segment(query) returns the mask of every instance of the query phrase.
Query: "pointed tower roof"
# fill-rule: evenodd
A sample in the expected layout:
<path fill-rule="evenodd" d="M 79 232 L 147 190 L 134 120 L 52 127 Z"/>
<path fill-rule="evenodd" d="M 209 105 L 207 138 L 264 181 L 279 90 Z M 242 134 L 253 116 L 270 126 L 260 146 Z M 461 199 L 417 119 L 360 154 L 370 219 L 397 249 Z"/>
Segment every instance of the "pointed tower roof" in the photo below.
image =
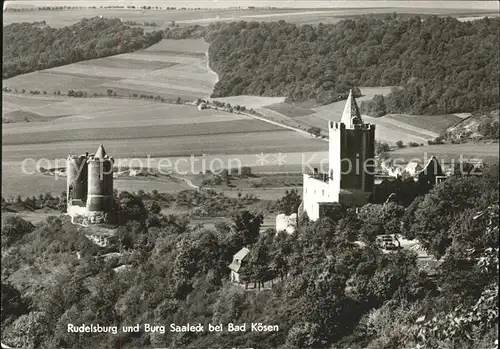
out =
<path fill-rule="evenodd" d="M 106 155 L 106 153 L 102 144 L 100 144 L 95 154 L 95 157 L 100 159 L 104 159 Z"/>
<path fill-rule="evenodd" d="M 344 123 L 346 126 L 346 128 L 352 128 L 354 124 L 362 124 L 362 121 L 358 106 L 354 97 L 351 89 L 348 96 L 341 119 L 341 123 Z"/>

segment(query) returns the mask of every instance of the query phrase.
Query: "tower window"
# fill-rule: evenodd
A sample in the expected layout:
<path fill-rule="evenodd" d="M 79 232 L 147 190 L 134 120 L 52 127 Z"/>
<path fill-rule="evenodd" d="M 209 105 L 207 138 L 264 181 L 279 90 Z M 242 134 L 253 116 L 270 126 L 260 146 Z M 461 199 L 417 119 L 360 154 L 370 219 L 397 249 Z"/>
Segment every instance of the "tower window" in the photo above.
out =
<path fill-rule="evenodd" d="M 322 190 L 322 196 L 324 196 L 324 190 Z"/>

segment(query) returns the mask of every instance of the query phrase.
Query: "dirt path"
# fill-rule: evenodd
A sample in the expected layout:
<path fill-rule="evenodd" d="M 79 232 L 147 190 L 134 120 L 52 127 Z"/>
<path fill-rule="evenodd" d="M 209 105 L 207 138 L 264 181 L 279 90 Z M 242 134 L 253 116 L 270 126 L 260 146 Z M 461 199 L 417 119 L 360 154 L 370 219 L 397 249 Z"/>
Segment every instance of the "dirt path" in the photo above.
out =
<path fill-rule="evenodd" d="M 209 59 L 209 55 L 208 51 L 204 54 L 206 54 L 206 60 L 207 70 L 213 74 L 215 75 L 215 79 L 214 86 L 218 81 L 219 83 L 219 77 L 217 73 L 211 69 Z"/>
<path fill-rule="evenodd" d="M 269 119 L 262 117 L 246 113 L 241 113 L 241 114 L 260 120 L 280 127 L 297 132 L 305 136 L 309 137 L 318 138 L 305 131 L 298 128 L 293 127 L 285 125 L 281 123 L 269 120 Z M 329 140 L 320 138 L 321 139 L 328 142 L 328 141 Z"/>
<path fill-rule="evenodd" d="M 200 187 L 192 183 L 192 181 L 186 178 L 178 176 L 172 174 L 171 177 L 175 178 L 184 182 L 189 186 L 192 188 L 199 190 L 200 188 Z"/>

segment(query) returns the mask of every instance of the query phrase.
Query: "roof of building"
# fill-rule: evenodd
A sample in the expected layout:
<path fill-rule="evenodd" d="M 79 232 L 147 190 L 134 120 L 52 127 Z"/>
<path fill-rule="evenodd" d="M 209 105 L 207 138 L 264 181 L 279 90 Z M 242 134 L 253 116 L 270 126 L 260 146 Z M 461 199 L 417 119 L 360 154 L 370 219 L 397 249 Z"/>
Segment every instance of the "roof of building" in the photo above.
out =
<path fill-rule="evenodd" d="M 377 185 L 384 185 L 400 181 L 400 179 L 396 177 L 386 176 L 376 176 L 374 180 L 374 184 Z"/>
<path fill-rule="evenodd" d="M 95 154 L 95 157 L 99 159 L 104 159 L 106 155 L 106 154 L 105 150 L 102 144 L 100 144 Z"/>
<path fill-rule="evenodd" d="M 233 261 L 232 262 L 229 266 L 229 268 L 235 272 L 238 272 L 241 267 L 241 261 L 248 255 L 250 251 L 248 248 L 244 247 L 238 251 L 233 257 Z"/>
<path fill-rule="evenodd" d="M 419 173 L 426 174 L 430 173 L 435 175 L 442 176 L 444 175 L 444 173 L 439 163 L 438 159 L 434 156 L 432 156 L 427 163 Z M 434 167 L 434 171 L 429 171 L 431 165 L 432 163 Z"/>
<path fill-rule="evenodd" d="M 345 105 L 341 119 L 341 122 L 345 124 L 347 128 L 352 128 L 354 124 L 362 124 L 362 120 L 357 103 L 351 89 Z"/>

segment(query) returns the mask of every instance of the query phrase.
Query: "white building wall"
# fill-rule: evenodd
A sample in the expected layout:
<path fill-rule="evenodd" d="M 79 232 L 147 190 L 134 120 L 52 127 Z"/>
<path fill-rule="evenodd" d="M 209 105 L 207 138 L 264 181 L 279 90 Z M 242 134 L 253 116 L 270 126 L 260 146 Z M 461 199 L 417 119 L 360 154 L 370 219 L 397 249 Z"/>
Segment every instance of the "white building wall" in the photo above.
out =
<path fill-rule="evenodd" d="M 338 194 L 337 197 L 332 192 L 330 184 L 327 182 L 313 178 L 310 174 L 303 174 L 303 206 L 304 212 L 306 212 L 310 220 L 315 220 L 319 219 L 319 202 L 336 202 L 336 198 L 338 201 Z"/>

